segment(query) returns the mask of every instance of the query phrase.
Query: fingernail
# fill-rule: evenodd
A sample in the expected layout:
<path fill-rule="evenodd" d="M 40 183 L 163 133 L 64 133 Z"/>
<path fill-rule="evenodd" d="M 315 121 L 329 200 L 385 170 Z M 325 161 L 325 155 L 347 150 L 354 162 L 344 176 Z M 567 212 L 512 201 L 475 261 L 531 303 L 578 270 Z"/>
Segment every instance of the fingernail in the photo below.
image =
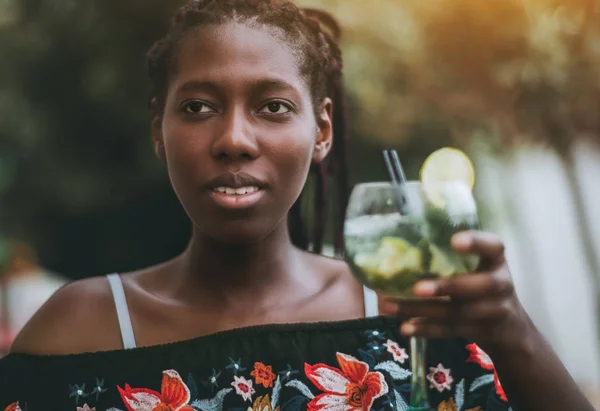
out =
<path fill-rule="evenodd" d="M 430 297 L 435 295 L 437 290 L 437 286 L 436 282 L 430 281 L 421 281 L 415 285 L 414 290 L 414 295 L 421 297 Z"/>
<path fill-rule="evenodd" d="M 453 245 L 456 247 L 466 248 L 470 246 L 472 243 L 472 235 L 466 232 L 462 232 L 464 233 L 459 233 L 453 236 L 452 241 Z"/>
<path fill-rule="evenodd" d="M 416 329 L 416 327 L 411 323 L 404 323 L 401 328 L 401 333 L 404 335 L 411 335 L 415 333 Z"/>

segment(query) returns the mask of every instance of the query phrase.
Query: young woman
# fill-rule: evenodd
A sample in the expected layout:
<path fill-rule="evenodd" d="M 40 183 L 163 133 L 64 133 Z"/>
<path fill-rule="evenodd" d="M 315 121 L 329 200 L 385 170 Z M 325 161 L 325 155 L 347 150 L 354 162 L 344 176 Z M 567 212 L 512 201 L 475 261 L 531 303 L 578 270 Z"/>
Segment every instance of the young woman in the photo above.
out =
<path fill-rule="evenodd" d="M 170 32 L 149 52 L 149 71 L 156 88 L 152 102 L 152 130 L 155 153 L 166 166 L 175 191 L 193 224 L 193 235 L 188 248 L 174 260 L 136 272 L 75 282 L 59 290 L 23 330 L 8 356 L 0 362 L 0 410 L 196 410 L 328 411 L 405 409 L 410 391 L 406 335 L 417 334 L 432 338 L 428 360 L 431 404 L 439 410 L 509 410 L 559 410 L 592 410 L 518 302 L 504 258 L 502 243 L 489 233 L 465 233 L 454 238 L 456 249 L 481 255 L 486 271 L 450 280 L 420 283 L 415 290 L 419 296 L 451 295 L 453 303 L 400 304 L 388 301 L 381 304 L 393 316 L 377 317 L 377 301 L 354 280 L 343 262 L 304 251 L 309 242 L 317 252 L 322 243 L 323 214 L 319 214 L 314 237 L 309 241 L 304 231 L 297 202 L 311 169 L 322 184 L 328 171 L 335 171 L 344 178 L 344 131 L 340 49 L 316 20 L 332 21 L 324 15 L 268 0 L 193 0 L 176 14 Z M 320 209 L 324 185 L 316 184 Z M 404 318 L 420 318 L 404 322 L 394 315 L 398 310 Z"/>

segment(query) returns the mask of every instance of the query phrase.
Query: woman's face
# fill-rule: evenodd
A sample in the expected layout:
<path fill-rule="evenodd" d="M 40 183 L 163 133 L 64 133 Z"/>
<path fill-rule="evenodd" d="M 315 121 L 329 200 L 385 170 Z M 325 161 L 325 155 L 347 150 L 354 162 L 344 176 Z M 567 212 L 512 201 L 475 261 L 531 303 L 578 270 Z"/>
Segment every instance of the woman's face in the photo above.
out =
<path fill-rule="evenodd" d="M 179 48 L 176 66 L 170 74 L 163 115 L 153 121 L 153 136 L 157 153 L 167 164 L 169 175 L 175 191 L 199 233 L 221 242 L 235 244 L 256 242 L 271 233 L 282 222 L 304 186 L 311 163 L 322 161 L 330 148 L 332 135 L 330 116 L 332 104 L 327 99 L 315 115 L 309 86 L 301 74 L 293 50 L 269 29 L 249 27 L 239 22 L 199 28 L 188 33 Z"/>

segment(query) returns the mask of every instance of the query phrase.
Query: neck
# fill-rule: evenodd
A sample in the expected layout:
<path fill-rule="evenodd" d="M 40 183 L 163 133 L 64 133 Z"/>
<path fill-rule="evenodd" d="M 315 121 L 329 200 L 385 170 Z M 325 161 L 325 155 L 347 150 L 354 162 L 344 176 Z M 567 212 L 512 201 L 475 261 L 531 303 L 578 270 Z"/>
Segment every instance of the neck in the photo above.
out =
<path fill-rule="evenodd" d="M 255 243 L 240 245 L 230 245 L 217 242 L 201 234 L 195 229 L 189 245 L 180 260 L 183 276 L 182 286 L 187 287 L 196 283 L 195 289 L 202 289 L 203 294 L 208 293 L 216 298 L 243 300 L 245 296 L 250 297 L 280 290 L 302 282 L 306 285 L 307 277 L 302 266 L 301 252 L 293 246 L 290 239 L 285 219 L 276 229 L 265 238 Z"/>

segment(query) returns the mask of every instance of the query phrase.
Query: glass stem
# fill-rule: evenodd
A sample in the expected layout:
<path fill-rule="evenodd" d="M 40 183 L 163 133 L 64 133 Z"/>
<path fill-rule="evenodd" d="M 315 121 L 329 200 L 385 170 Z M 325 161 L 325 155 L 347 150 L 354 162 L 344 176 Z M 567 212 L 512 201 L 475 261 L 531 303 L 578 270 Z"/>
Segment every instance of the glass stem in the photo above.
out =
<path fill-rule="evenodd" d="M 410 337 L 411 355 L 411 372 L 412 370 L 411 382 L 412 386 L 410 403 L 411 409 L 429 409 L 428 395 L 426 375 L 426 351 L 427 339 L 420 337 Z"/>

